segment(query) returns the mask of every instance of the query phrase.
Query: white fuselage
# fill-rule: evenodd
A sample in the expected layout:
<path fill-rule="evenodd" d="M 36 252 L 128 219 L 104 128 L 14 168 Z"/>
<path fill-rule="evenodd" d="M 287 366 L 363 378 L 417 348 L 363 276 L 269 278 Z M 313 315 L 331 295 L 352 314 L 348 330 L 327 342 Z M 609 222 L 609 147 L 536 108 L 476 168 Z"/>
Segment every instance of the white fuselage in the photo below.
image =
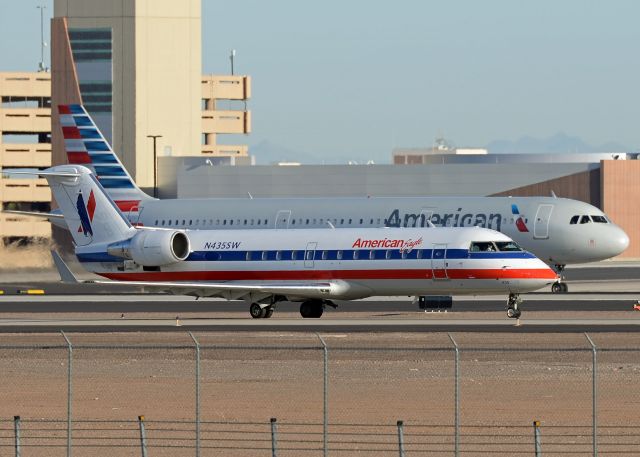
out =
<path fill-rule="evenodd" d="M 94 247 L 77 247 L 76 252 L 79 259 L 87 269 L 108 278 L 121 281 L 198 282 L 244 281 L 251 284 L 282 282 L 297 284 L 326 281 L 327 289 L 316 298 L 354 299 L 370 296 L 453 294 L 519 293 L 539 289 L 555 281 L 557 276 L 548 266 L 528 252 L 470 252 L 470 242 L 509 241 L 508 237 L 495 231 L 477 228 L 335 229 L 327 228 L 304 230 L 187 230 L 192 252 L 186 260 L 161 267 L 147 268 L 129 264 Z"/>
<path fill-rule="evenodd" d="M 328 227 L 330 223 L 337 228 L 368 227 L 425 227 L 430 220 L 435 226 L 456 227 L 483 227 L 500 231 L 549 264 L 567 264 L 597 261 L 613 257 L 623 252 L 629 244 L 629 238 L 622 229 L 607 219 L 602 211 L 591 205 L 574 200 L 548 197 L 373 197 L 369 198 L 293 198 L 142 200 L 136 208 L 126 213 L 132 223 L 152 227 L 217 230 L 280 228 L 298 229 Z M 573 216 L 598 216 L 598 222 L 571 224 Z"/>

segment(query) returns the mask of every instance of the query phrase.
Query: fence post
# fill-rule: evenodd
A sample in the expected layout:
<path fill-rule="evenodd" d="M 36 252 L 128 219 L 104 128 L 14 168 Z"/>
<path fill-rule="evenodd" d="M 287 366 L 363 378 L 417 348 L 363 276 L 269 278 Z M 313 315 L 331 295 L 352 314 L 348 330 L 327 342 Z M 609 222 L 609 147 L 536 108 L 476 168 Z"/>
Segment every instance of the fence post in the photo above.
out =
<path fill-rule="evenodd" d="M 144 421 L 145 419 L 143 415 L 139 415 L 138 418 L 140 435 L 141 453 L 142 457 L 147 457 L 147 450 L 146 435 Z"/>
<path fill-rule="evenodd" d="M 272 418 L 270 419 L 271 429 L 271 437 L 272 453 L 272 457 L 277 457 L 277 427 L 276 418 Z"/>
<path fill-rule="evenodd" d="M 597 348 L 595 344 L 588 334 L 585 331 L 585 336 L 590 344 L 592 349 L 592 431 L 593 457 L 597 457 L 598 453 L 597 436 Z"/>
<path fill-rule="evenodd" d="M 454 445 L 454 456 L 459 457 L 459 449 L 460 427 L 460 415 L 459 392 L 459 348 L 457 343 L 454 339 L 450 333 L 448 333 L 449 338 L 454 346 L 455 356 L 455 381 L 454 393 L 455 411 L 454 424 L 455 428 Z"/>
<path fill-rule="evenodd" d="M 317 333 L 316 334 L 323 347 L 323 457 L 328 457 L 328 349 L 326 344 L 322 337 Z"/>
<path fill-rule="evenodd" d="M 541 457 L 542 455 L 541 447 L 540 426 L 540 421 L 533 421 L 534 435 L 534 441 L 535 457 Z"/>
<path fill-rule="evenodd" d="M 403 421 L 398 419 L 397 424 L 398 441 L 399 451 L 399 457 L 405 457 L 404 442 L 404 430 Z"/>
<path fill-rule="evenodd" d="M 71 457 L 72 453 L 72 392 L 73 394 L 72 385 L 72 367 L 73 347 L 70 341 L 62 330 L 61 333 L 67 344 L 68 348 L 68 352 L 67 389 L 67 457 Z"/>
<path fill-rule="evenodd" d="M 15 451 L 15 457 L 20 457 L 21 454 L 20 449 L 20 416 L 14 416 L 14 429 Z"/>
<path fill-rule="evenodd" d="M 195 355 L 196 359 L 195 374 L 195 417 L 196 425 L 195 423 L 196 445 L 196 457 L 200 457 L 200 376 L 200 346 L 194 335 L 190 332 L 188 332 L 192 339 L 195 345 Z"/>

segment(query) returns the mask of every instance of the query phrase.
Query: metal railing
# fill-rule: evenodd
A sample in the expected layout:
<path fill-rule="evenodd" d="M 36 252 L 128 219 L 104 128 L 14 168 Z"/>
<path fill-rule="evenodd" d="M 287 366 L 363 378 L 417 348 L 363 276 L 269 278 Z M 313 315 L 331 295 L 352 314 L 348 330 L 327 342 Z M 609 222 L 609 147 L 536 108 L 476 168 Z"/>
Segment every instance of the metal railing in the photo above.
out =
<path fill-rule="evenodd" d="M 332 345 L 318 334 L 297 345 L 206 344 L 190 332 L 186 344 L 74 344 L 75 335 L 61 334 L 61 343 L 0 344 L 0 454 L 21 455 L 29 448 L 60 449 L 60 455 L 72 456 L 74 449 L 107 447 L 117 449 L 138 448 L 144 457 L 149 449 L 171 449 L 199 457 L 204 449 L 224 450 L 241 455 L 352 455 L 370 453 L 406 456 L 417 455 L 640 455 L 639 396 L 635 384 L 640 374 L 640 347 L 598 347 L 587 334 L 584 347 L 531 347 L 527 346 L 493 347 L 462 346 L 452 335 L 448 335 L 449 346 L 428 347 Z"/>

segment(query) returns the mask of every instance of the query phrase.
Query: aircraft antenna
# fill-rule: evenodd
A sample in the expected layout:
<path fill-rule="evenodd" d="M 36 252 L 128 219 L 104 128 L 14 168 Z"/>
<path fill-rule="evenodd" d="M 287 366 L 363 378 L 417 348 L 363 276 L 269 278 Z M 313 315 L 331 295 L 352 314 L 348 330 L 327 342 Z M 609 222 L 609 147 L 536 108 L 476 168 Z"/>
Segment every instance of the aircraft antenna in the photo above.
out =
<path fill-rule="evenodd" d="M 330 220 L 328 220 L 326 221 L 330 228 L 335 230 L 335 226 L 333 224 Z"/>
<path fill-rule="evenodd" d="M 249 199 L 253 199 L 253 198 L 252 194 L 248 191 L 247 192 Z"/>

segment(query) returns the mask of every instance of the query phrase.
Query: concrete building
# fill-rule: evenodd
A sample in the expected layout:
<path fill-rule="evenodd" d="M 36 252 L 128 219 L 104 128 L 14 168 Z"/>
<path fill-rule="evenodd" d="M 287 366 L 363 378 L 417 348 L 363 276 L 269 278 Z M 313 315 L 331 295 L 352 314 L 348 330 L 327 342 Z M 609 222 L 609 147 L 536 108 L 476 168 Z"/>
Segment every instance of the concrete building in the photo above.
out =
<path fill-rule="evenodd" d="M 43 72 L 37 73 L 0 73 L 0 169 L 25 168 L 41 168 L 51 166 L 51 87 L 50 74 Z M 34 211 L 48 211 L 50 207 L 51 193 L 44 179 L 4 178 L 0 175 L 0 203 L 2 209 Z M 41 220 L 4 213 L 0 213 L 0 245 L 5 245 L 17 240 L 49 239 L 51 234 L 50 224 Z"/>
<path fill-rule="evenodd" d="M 156 177 L 154 159 L 163 155 L 192 156 L 201 153 L 214 156 L 248 157 L 247 146 L 217 146 L 216 135 L 226 133 L 250 133 L 250 111 L 217 110 L 216 99 L 247 100 L 250 96 L 250 79 L 245 76 L 201 76 L 201 0 L 138 0 L 125 2 L 118 0 L 55 0 L 52 24 L 52 104 L 83 103 L 139 185 L 147 189 L 152 188 Z M 53 132 L 53 164 L 66 163 L 60 129 L 54 115 Z M 155 152 L 150 135 L 160 135 Z"/>

